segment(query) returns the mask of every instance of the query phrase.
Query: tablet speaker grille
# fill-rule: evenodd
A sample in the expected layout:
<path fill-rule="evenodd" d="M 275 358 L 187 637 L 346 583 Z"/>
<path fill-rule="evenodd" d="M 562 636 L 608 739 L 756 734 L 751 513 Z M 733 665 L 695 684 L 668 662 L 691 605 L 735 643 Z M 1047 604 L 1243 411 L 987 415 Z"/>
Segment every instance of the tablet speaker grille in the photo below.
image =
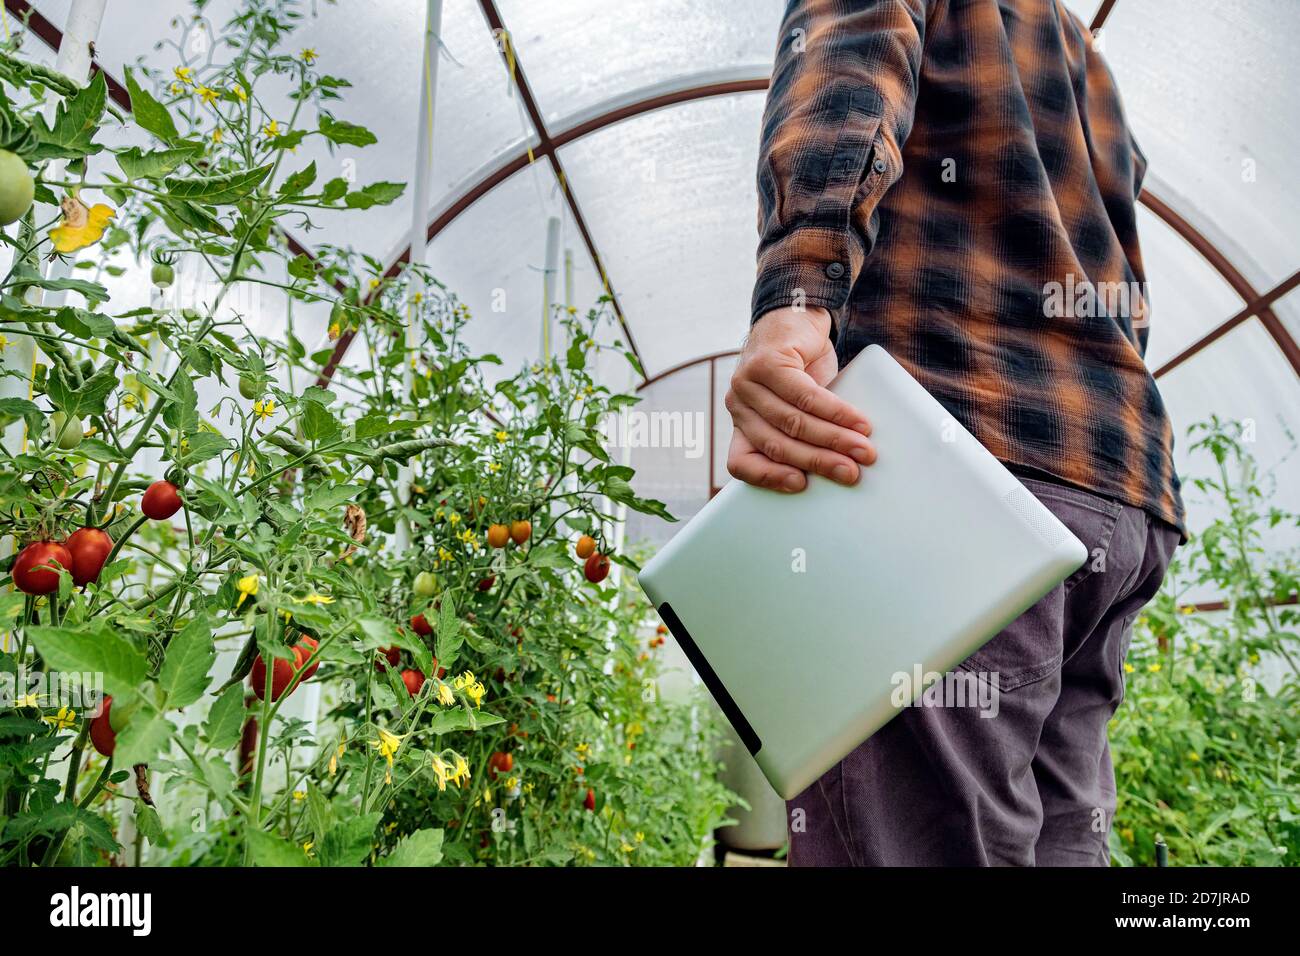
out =
<path fill-rule="evenodd" d="M 1049 545 L 1054 546 L 1064 539 L 1064 530 L 1058 522 L 1052 520 L 1050 515 L 1043 513 L 1037 506 L 1037 501 L 1023 488 L 1018 487 L 1011 490 L 1004 496 L 1004 500 L 1021 519 L 1025 522 Z"/>

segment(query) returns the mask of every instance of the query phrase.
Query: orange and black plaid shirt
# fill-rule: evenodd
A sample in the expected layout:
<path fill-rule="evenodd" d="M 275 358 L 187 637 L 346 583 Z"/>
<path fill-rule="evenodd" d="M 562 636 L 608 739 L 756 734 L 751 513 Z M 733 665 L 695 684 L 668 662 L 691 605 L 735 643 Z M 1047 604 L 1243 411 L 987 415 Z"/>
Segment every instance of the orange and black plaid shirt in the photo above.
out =
<path fill-rule="evenodd" d="M 1155 381 L 1144 363 L 1148 310 L 1135 210 L 1146 162 L 1128 128 L 1116 86 L 1086 27 L 1057 0 L 791 0 L 784 20 L 763 125 L 758 175 L 760 245 L 752 315 L 803 303 L 831 311 L 841 365 L 869 343 L 881 344 L 1000 460 L 1144 509 L 1183 530 L 1184 514 L 1172 458 L 1173 432 Z"/>

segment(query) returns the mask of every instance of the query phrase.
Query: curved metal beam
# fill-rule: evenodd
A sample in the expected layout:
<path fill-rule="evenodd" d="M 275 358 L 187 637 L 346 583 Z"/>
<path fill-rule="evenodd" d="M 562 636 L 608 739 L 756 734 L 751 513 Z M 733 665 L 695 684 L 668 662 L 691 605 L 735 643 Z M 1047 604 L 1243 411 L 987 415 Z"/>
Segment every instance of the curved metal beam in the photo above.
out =
<path fill-rule="evenodd" d="M 1300 274 L 1297 273 L 1262 295 L 1225 254 L 1184 217 L 1148 189 L 1143 189 L 1138 200 L 1189 243 L 1246 304 L 1244 308 L 1221 323 L 1156 370 L 1154 376 L 1158 378 L 1177 367 L 1251 317 L 1257 315 L 1296 373 L 1300 376 L 1300 348 L 1271 307 L 1272 303 L 1294 288 Z"/>

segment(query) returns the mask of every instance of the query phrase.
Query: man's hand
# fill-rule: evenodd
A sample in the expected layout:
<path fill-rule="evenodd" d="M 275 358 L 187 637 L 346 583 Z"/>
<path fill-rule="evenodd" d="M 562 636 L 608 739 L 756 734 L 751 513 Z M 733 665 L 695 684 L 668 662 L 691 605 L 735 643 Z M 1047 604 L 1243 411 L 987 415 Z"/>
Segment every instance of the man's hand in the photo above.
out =
<path fill-rule="evenodd" d="M 786 492 L 800 492 L 806 485 L 805 472 L 814 472 L 846 485 L 857 483 L 860 465 L 871 465 L 877 456 L 870 440 L 871 426 L 865 415 L 824 388 L 837 374 L 837 360 L 829 335 L 831 316 L 822 308 L 799 310 L 788 308 L 767 312 L 753 325 L 724 401 L 735 426 L 727 463 L 731 476 L 748 483 Z"/>

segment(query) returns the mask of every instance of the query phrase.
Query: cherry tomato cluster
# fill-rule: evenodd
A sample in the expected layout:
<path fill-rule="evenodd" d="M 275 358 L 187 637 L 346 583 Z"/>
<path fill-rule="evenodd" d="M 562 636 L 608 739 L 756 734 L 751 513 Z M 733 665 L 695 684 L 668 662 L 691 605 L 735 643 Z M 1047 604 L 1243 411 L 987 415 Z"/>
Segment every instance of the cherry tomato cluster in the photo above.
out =
<path fill-rule="evenodd" d="M 522 546 L 530 539 L 532 531 L 531 521 L 525 520 L 516 520 L 507 525 L 498 523 L 490 524 L 487 533 L 487 544 L 494 549 L 503 549 L 512 541 L 518 546 Z"/>
<path fill-rule="evenodd" d="M 592 536 L 584 534 L 578 539 L 575 548 L 575 552 L 578 558 L 584 560 L 584 575 L 590 583 L 600 583 L 608 576 L 610 568 L 610 560 L 608 556 L 597 551 L 597 542 Z"/>

